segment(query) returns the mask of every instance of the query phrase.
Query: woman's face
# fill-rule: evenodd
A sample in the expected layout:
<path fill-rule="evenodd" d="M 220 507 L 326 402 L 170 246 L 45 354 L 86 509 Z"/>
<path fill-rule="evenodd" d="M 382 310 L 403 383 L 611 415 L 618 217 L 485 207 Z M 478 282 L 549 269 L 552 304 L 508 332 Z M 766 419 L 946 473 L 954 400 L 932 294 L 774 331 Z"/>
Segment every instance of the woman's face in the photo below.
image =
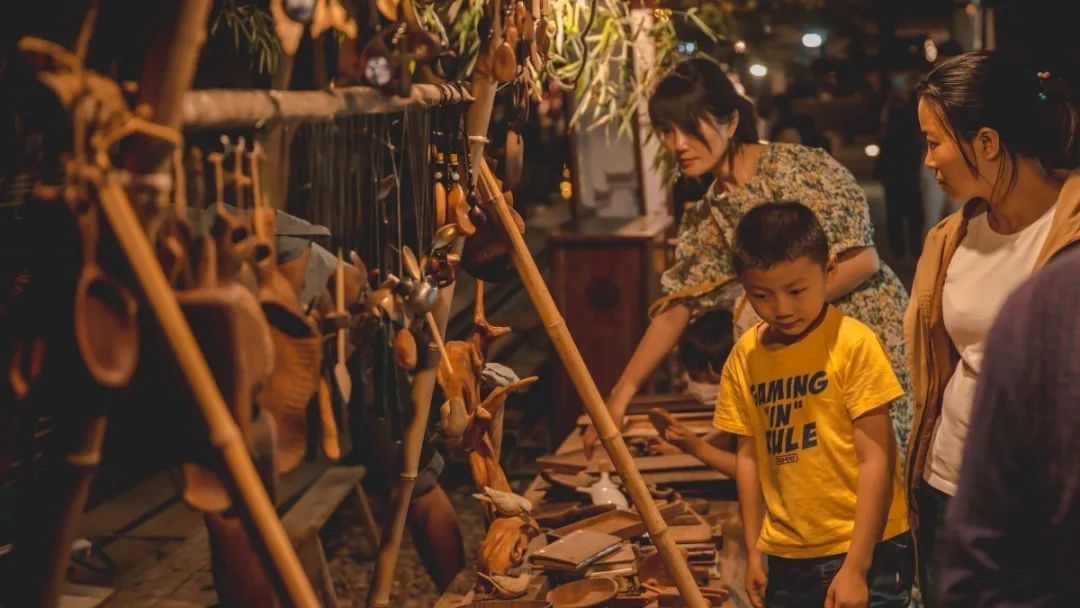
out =
<path fill-rule="evenodd" d="M 918 103 L 918 117 L 920 126 L 927 143 L 927 153 L 924 161 L 926 166 L 934 170 L 937 182 L 949 198 L 955 201 L 965 201 L 975 198 L 988 198 L 993 185 L 981 175 L 996 175 L 996 167 L 990 167 L 991 163 L 980 154 L 976 154 L 972 143 L 961 143 L 955 140 L 931 103 L 921 98 Z M 969 157 L 975 161 L 977 172 L 973 172 L 967 163 L 961 150 L 961 146 L 965 146 Z"/>
<path fill-rule="evenodd" d="M 735 114 L 725 123 L 718 123 L 713 120 L 701 120 L 699 124 L 702 140 L 685 132 L 674 125 L 660 128 L 659 132 L 661 141 L 674 157 L 684 175 L 691 177 L 695 177 L 716 171 L 722 163 L 737 125 L 737 118 Z"/>

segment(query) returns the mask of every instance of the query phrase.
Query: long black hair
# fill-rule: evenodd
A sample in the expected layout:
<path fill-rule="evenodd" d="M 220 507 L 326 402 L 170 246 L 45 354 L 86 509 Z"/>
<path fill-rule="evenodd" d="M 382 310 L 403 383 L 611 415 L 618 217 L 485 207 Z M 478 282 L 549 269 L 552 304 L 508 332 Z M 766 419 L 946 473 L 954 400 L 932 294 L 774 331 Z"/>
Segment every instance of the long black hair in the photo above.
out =
<path fill-rule="evenodd" d="M 981 128 L 990 128 L 998 133 L 1001 147 L 1010 162 L 1001 164 L 1001 173 L 1009 166 L 1008 191 L 1016 180 L 1016 157 L 1040 160 L 1045 169 L 1074 168 L 1079 162 L 1077 139 L 1078 117 L 1065 83 L 1055 75 L 1026 68 L 1002 54 L 988 51 L 975 51 L 961 54 L 944 60 L 923 77 L 916 88 L 919 98 L 929 103 L 957 143 L 970 142 Z M 967 165 L 973 174 L 977 174 L 976 164 L 962 144 L 960 150 Z"/>
<path fill-rule="evenodd" d="M 725 124 L 735 111 L 739 122 L 724 158 L 731 164 L 741 145 L 758 141 L 756 113 L 753 102 L 739 94 L 721 66 L 713 60 L 701 56 L 680 61 L 660 82 L 650 97 L 648 105 L 649 118 L 654 128 L 660 132 L 673 127 L 705 143 L 700 124 L 702 120 Z"/>

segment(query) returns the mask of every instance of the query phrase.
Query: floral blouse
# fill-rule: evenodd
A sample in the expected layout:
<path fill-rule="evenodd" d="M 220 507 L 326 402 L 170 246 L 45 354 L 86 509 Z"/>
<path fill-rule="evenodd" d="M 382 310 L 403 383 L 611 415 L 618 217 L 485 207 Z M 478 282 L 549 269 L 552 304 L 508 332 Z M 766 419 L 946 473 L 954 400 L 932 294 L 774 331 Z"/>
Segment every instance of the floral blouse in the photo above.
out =
<path fill-rule="evenodd" d="M 679 227 L 674 264 L 661 277 L 662 290 L 696 313 L 715 308 L 734 310 L 743 293 L 735 278 L 730 258 L 730 249 L 738 222 L 749 209 L 766 202 L 798 201 L 813 210 L 829 240 L 831 253 L 838 254 L 854 248 L 874 247 L 873 232 L 866 196 L 852 174 L 825 151 L 795 144 L 767 144 L 759 156 L 757 173 L 746 183 L 726 193 L 718 193 L 715 184 L 702 200 L 686 208 Z M 905 448 L 911 424 L 910 380 L 907 365 L 902 323 L 909 296 L 895 273 L 883 264 L 881 270 L 849 294 L 832 303 L 841 311 L 874 329 L 888 352 L 895 371 L 908 396 L 892 404 L 891 413 L 899 447 Z M 704 293 L 679 297 L 679 293 L 705 285 L 716 286 Z"/>

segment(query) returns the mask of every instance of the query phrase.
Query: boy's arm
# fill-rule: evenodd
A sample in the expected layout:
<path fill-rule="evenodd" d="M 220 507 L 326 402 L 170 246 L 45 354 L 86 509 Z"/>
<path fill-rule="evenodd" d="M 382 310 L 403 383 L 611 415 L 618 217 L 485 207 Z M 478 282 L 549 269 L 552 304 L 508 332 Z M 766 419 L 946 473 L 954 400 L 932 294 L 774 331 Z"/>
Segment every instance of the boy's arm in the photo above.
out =
<path fill-rule="evenodd" d="M 721 449 L 709 443 L 705 437 L 698 436 L 694 430 L 683 424 L 674 424 L 667 428 L 667 435 L 664 439 L 688 453 L 694 456 L 710 467 L 729 477 L 735 478 L 736 474 L 736 455 L 730 451 Z"/>
<path fill-rule="evenodd" d="M 758 474 L 754 442 L 753 437 L 739 435 L 736 462 L 736 478 L 741 518 L 743 523 L 748 565 L 746 580 L 746 590 L 754 608 L 763 608 L 767 581 L 764 565 L 764 556 L 756 546 L 760 536 L 764 514 L 764 505 L 760 481 Z"/>
<path fill-rule="evenodd" d="M 866 606 L 868 602 L 867 573 L 871 565 L 875 546 L 881 540 L 891 502 L 892 476 L 896 452 L 888 405 L 872 410 L 854 420 L 855 444 L 858 467 L 854 528 L 850 548 L 828 591 L 826 608 L 836 607 L 841 608 Z"/>

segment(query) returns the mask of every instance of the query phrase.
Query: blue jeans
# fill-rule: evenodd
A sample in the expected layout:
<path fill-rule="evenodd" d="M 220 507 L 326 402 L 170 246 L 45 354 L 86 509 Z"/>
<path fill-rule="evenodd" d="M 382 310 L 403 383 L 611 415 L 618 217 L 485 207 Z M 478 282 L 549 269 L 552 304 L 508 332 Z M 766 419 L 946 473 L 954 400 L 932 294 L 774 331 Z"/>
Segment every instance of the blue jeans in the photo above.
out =
<path fill-rule="evenodd" d="M 845 554 L 840 555 L 805 559 L 792 559 L 768 556 L 768 580 L 765 603 L 768 608 L 820 608 L 824 605 L 827 592 L 832 580 L 842 565 Z M 867 576 L 870 608 L 908 608 L 914 576 L 914 554 L 911 533 L 905 533 L 881 542 L 875 547 L 873 561 Z"/>

